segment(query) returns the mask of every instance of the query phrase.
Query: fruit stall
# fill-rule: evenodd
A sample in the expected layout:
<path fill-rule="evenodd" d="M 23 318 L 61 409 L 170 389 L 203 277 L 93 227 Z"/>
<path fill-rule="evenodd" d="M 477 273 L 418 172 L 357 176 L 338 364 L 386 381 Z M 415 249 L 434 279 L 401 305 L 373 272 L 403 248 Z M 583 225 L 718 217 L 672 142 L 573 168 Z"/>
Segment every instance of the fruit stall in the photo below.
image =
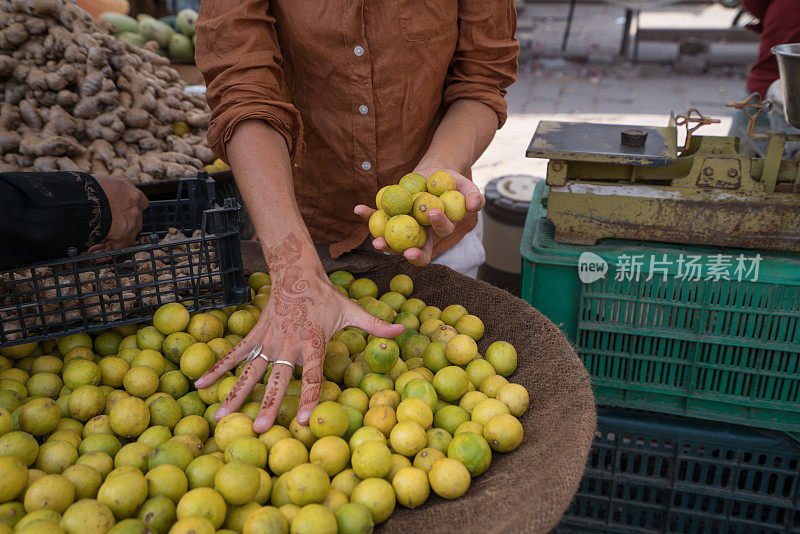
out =
<path fill-rule="evenodd" d="M 768 147 L 760 157 L 744 154 L 736 137 L 702 135 L 714 119 L 692 109 L 659 126 L 540 121 L 525 156 L 548 160 L 545 179 L 509 174 L 487 184 L 483 220 L 489 257 L 480 271 L 494 286 L 439 265 L 414 266 L 406 254 L 430 245 L 437 225 L 470 222 L 480 202 L 456 171 L 426 169 L 399 176 L 362 204 L 341 208 L 362 218 L 364 243 L 336 260 L 318 246 L 323 269 L 317 272 L 329 302 L 364 316 L 365 324 L 343 317 L 325 335 L 303 332 L 318 354 L 269 358 L 260 345 L 288 291 L 271 272 L 230 168 L 206 141 L 211 113 L 194 59 L 199 2 L 139 0 L 0 0 L 0 172 L 86 172 L 116 178 L 141 198 L 141 230 L 129 247 L 103 250 L 68 248 L 57 257 L 0 270 L 0 533 L 299 534 L 442 532 L 800 532 L 800 162 L 783 154 L 793 135 L 754 133 L 755 120 L 773 106 L 756 95 L 730 105 L 750 116 L 750 135 Z M 800 49 L 780 55 L 788 123 L 800 125 Z M 396 336 L 378 337 L 352 324 L 395 330 Z M 308 328 L 310 310 L 288 307 Z M 374 164 L 359 159 L 358 169 L 368 172 Z M 374 112 L 362 104 L 357 118 Z M 318 386 L 319 402 L 307 402 Z M 252 380 L 257 363 L 265 373 Z"/>
<path fill-rule="evenodd" d="M 249 226 L 228 166 L 213 153 L 205 139 L 210 113 L 202 91 L 190 90 L 194 49 L 196 11 L 130 14 L 125 0 L 13 0 L 0 6 L 0 171 L 78 171 L 126 177 L 150 197 L 138 239 L 131 247 L 88 254 L 73 249 L 65 256 L 0 272 L 0 533 L 344 533 L 357 532 L 548 531 L 558 524 L 580 483 L 597 418 L 587 373 L 559 328 L 519 298 L 440 266 L 415 267 L 406 261 L 385 257 L 327 269 L 331 286 L 376 317 L 405 327 L 395 338 L 377 338 L 353 326 L 337 330 L 325 346 L 319 401 L 306 426 L 298 423 L 303 367 L 296 365 L 273 426 L 258 434 L 252 429 L 276 364 L 271 363 L 238 410 L 217 420 L 215 414 L 242 374 L 242 363 L 205 388 L 194 383 L 247 336 L 269 305 L 272 285 L 257 242 L 246 241 Z M 428 179 L 412 172 L 379 192 L 368 227 L 397 251 L 425 244 L 429 210 L 438 209 L 452 222 L 465 217 L 466 201 L 448 172 L 434 172 Z"/>
<path fill-rule="evenodd" d="M 276 424 L 259 436 L 252 428 L 270 372 L 257 385 L 239 410 L 216 422 L 213 415 L 238 379 L 231 371 L 210 386 L 196 391 L 191 383 L 248 334 L 270 299 L 271 279 L 259 270 L 244 277 L 240 251 L 238 264 L 225 259 L 224 232 L 232 232 L 229 204 L 205 211 L 202 221 L 220 219 L 216 228 L 204 227 L 198 237 L 154 240 L 145 248 L 107 253 L 161 258 L 207 253 L 212 260 L 198 278 L 188 274 L 159 283 L 172 289 L 105 315 L 96 304 L 121 291 L 80 277 L 98 266 L 72 260 L 84 293 L 56 302 L 39 295 L 39 303 L 56 315 L 77 308 L 72 320 L 52 327 L 51 321 L 21 317 L 16 330 L 8 333 L 0 350 L 0 464 L 4 473 L 0 523 L 21 532 L 128 532 L 288 532 L 351 532 L 369 532 L 377 524 L 386 532 L 407 532 L 410 527 L 444 532 L 455 526 L 501 532 L 523 524 L 545 531 L 556 525 L 580 481 L 594 423 L 594 407 L 587 376 L 565 337 L 549 321 L 519 299 L 443 267 L 415 268 L 397 260 L 356 274 L 337 269 L 328 276 L 334 285 L 374 315 L 407 327 L 394 339 L 374 338 L 353 327 L 338 331 L 327 345 L 320 401 L 306 427 L 297 423 L 302 368 L 297 367 L 278 411 Z M 151 204 L 149 220 L 192 228 L 185 200 Z M 214 195 L 210 179 L 184 182 L 190 198 Z M 63 287 L 69 285 L 52 264 L 54 280 Z M 1 309 L 12 314 L 16 306 L 4 300 Z M 478 516 L 469 510 L 492 505 Z"/>

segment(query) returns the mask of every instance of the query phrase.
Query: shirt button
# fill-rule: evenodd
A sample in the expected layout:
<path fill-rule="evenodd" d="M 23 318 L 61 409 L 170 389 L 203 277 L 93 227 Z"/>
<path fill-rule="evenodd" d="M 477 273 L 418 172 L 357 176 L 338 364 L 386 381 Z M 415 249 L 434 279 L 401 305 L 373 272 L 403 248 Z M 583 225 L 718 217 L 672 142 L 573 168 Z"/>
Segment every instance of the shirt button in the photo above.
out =
<path fill-rule="evenodd" d="M 364 48 L 360 46 L 355 46 L 353 50 L 355 55 L 360 57 L 363 56 L 364 52 Z"/>
<path fill-rule="evenodd" d="M 360 113 L 363 115 L 367 114 L 369 110 L 367 106 L 365 105 L 360 105 L 358 109 L 359 113 Z"/>
<path fill-rule="evenodd" d="M 362 162 L 361 166 L 364 171 L 369 171 L 371 168 L 371 163 L 367 161 L 363 161 L 365 162 Z"/>

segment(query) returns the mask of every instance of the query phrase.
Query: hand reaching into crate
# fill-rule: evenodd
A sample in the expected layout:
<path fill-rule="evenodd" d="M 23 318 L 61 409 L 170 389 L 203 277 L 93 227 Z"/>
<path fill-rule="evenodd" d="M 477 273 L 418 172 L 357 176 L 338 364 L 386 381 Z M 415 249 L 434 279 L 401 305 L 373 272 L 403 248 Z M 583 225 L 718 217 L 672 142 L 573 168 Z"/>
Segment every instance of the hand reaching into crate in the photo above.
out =
<path fill-rule="evenodd" d="M 142 212 L 149 206 L 149 202 L 145 195 L 126 178 L 111 176 L 94 176 L 102 188 L 108 199 L 111 215 L 111 225 L 107 235 L 101 242 L 89 248 L 88 253 L 111 250 L 116 250 L 127 247 L 134 243 L 142 227 Z"/>
<path fill-rule="evenodd" d="M 0 268 L 12 268 L 33 262 L 65 256 L 71 247 L 81 252 L 94 252 L 124 247 L 133 243 L 141 226 L 142 212 L 148 205 L 146 197 L 127 180 L 106 176 L 95 177 L 83 172 L 0 172 L 0 196 L 4 203 L 0 218 Z"/>

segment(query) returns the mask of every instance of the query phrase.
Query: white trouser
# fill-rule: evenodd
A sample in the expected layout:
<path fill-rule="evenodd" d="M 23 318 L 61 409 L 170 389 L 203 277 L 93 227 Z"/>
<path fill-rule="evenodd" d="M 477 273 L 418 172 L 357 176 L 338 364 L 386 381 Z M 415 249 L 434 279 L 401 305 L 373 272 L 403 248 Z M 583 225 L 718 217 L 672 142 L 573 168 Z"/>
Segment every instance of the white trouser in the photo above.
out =
<path fill-rule="evenodd" d="M 466 234 L 457 244 L 433 259 L 431 263 L 436 264 L 444 265 L 469 277 L 476 278 L 477 276 L 478 267 L 485 262 L 486 257 L 484 248 L 482 244 L 482 235 L 483 227 L 482 214 L 479 213 L 478 222 L 475 228 Z"/>

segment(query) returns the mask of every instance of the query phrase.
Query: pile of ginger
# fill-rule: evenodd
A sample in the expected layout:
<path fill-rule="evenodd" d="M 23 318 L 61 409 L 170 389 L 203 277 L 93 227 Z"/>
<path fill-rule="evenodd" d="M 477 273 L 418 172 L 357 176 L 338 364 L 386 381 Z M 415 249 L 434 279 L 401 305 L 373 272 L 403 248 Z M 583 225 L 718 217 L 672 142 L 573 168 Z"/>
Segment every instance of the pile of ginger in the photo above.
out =
<path fill-rule="evenodd" d="M 106 28 L 70 0 L 0 0 L 0 171 L 84 171 L 97 174 L 125 176 L 136 184 L 190 177 L 216 157 L 206 142 L 205 136 L 210 112 L 202 95 L 187 94 L 177 72 L 170 67 L 169 60 L 147 49 L 113 37 Z M 180 136 L 174 134 L 178 122 L 188 123 L 190 133 Z"/>

